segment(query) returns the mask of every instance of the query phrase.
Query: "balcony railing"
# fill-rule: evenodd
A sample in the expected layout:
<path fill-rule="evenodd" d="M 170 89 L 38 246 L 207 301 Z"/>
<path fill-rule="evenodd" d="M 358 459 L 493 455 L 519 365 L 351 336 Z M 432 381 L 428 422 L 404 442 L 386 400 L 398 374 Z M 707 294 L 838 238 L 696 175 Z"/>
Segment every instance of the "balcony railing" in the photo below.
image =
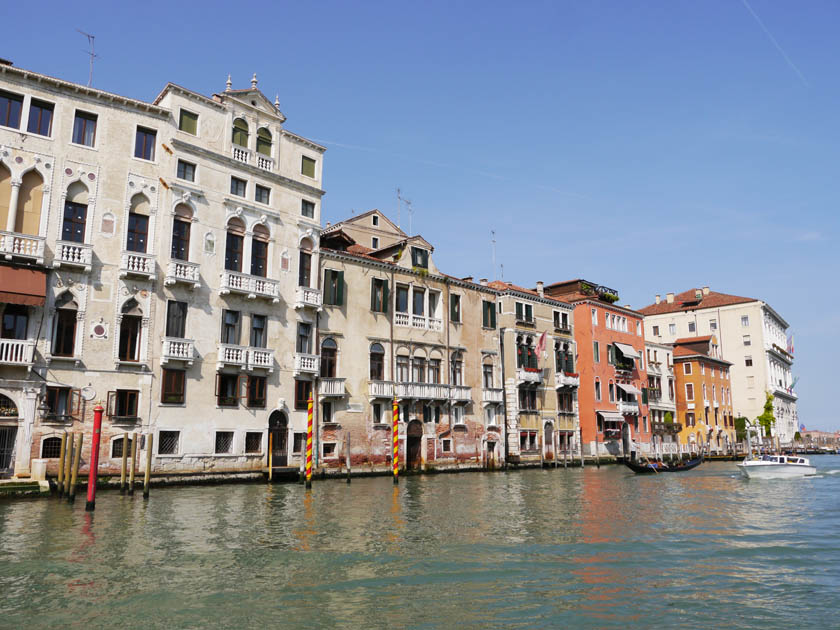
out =
<path fill-rule="evenodd" d="M 578 387 L 580 383 L 579 375 L 565 372 L 555 372 L 555 389 L 563 387 Z"/>
<path fill-rule="evenodd" d="M 500 388 L 484 388 L 482 391 L 482 401 L 485 403 L 503 403 L 503 390 Z"/>
<path fill-rule="evenodd" d="M 249 370 L 257 368 L 261 369 L 265 369 L 269 372 L 273 372 L 274 368 L 274 349 L 249 347 L 248 350 L 247 366 Z"/>
<path fill-rule="evenodd" d="M 399 312 L 395 312 L 394 317 L 394 325 L 399 326 L 409 327 L 411 323 L 410 317 L 408 313 Z"/>
<path fill-rule="evenodd" d="M 175 284 L 179 282 L 191 285 L 191 288 L 198 288 L 200 284 L 200 264 L 191 262 L 176 260 L 172 260 L 168 263 L 164 284 L 168 286 Z"/>
<path fill-rule="evenodd" d="M 369 396 L 372 398 L 385 398 L 392 399 L 394 390 L 392 381 L 369 381 Z"/>
<path fill-rule="evenodd" d="M 567 325 L 561 324 L 559 326 L 555 326 L 555 332 L 562 334 L 571 335 L 572 331 L 570 325 L 566 324 Z"/>
<path fill-rule="evenodd" d="M 517 378 L 520 382 L 539 383 L 543 381 L 543 371 L 537 368 L 517 368 Z"/>
<path fill-rule="evenodd" d="M 319 382 L 319 395 L 326 397 L 341 397 L 345 396 L 345 378 L 329 377 L 325 378 L 321 378 Z"/>
<path fill-rule="evenodd" d="M 318 355 L 305 354 L 296 352 L 294 362 L 294 372 L 297 374 L 305 373 L 310 374 L 317 374 L 319 370 L 320 358 Z"/>
<path fill-rule="evenodd" d="M 273 171 L 274 167 L 274 160 L 271 158 L 260 153 L 256 153 L 256 163 L 258 168 L 268 171 Z"/>
<path fill-rule="evenodd" d="M 248 356 L 248 348 L 243 346 L 228 344 L 224 344 L 220 343 L 218 347 L 218 352 L 217 363 L 219 368 L 225 365 L 230 365 L 237 366 L 244 370 L 247 366 Z"/>
<path fill-rule="evenodd" d="M 648 401 L 660 401 L 662 398 L 662 390 L 649 388 L 648 391 Z"/>
<path fill-rule="evenodd" d="M 273 303 L 279 302 L 279 282 L 274 280 L 233 271 L 226 270 L 222 273 L 221 282 L 220 294 L 225 295 L 229 293 L 237 293 L 246 295 L 250 299 L 254 299 L 258 297 L 265 299 L 271 299 Z"/>
<path fill-rule="evenodd" d="M 90 272 L 92 261 L 92 244 L 63 241 L 57 241 L 56 246 L 55 257 L 53 263 L 53 268 L 59 268 L 62 266 L 71 266 L 83 268 L 85 272 Z"/>
<path fill-rule="evenodd" d="M 0 231 L 0 253 L 8 260 L 15 258 L 22 258 L 35 260 L 37 264 L 43 264 L 44 258 L 45 242 L 45 238 L 41 236 L 28 235 L 12 232 Z"/>
<path fill-rule="evenodd" d="M 456 385 L 451 387 L 451 400 L 459 402 L 468 402 L 472 400 L 471 389 L 470 387 Z"/>
<path fill-rule="evenodd" d="M 308 287 L 297 286 L 295 308 L 312 307 L 310 308 L 320 309 L 322 304 L 322 294 L 320 290 Z"/>
<path fill-rule="evenodd" d="M 20 340 L 12 339 L 0 339 L 0 364 L 13 365 L 29 366 L 33 364 L 34 358 L 35 340 L 25 339 Z"/>
<path fill-rule="evenodd" d="M 663 422 L 651 422 L 652 433 L 661 435 L 666 434 L 678 434 L 682 429 L 682 424 L 673 422 L 669 423 Z"/>
<path fill-rule="evenodd" d="M 447 400 L 449 397 L 449 386 L 444 384 L 422 383 L 396 383 L 396 395 L 400 398 L 418 399 L 439 400 Z"/>
<path fill-rule="evenodd" d="M 620 414 L 627 415 L 639 415 L 639 407 L 638 402 L 634 401 L 618 401 L 618 410 Z"/>
<path fill-rule="evenodd" d="M 162 342 L 161 363 L 164 364 L 171 360 L 185 361 L 188 365 L 192 365 L 195 357 L 195 344 L 193 340 L 177 338 L 173 338 L 165 337 Z"/>
<path fill-rule="evenodd" d="M 251 152 L 247 148 L 235 145 L 232 148 L 232 158 L 237 161 L 246 164 L 250 163 L 250 158 Z"/>
<path fill-rule="evenodd" d="M 120 272 L 120 277 L 125 277 L 130 275 L 141 276 L 148 278 L 152 278 L 155 273 L 155 260 L 153 255 L 139 252 L 123 252 L 121 257 Z"/>

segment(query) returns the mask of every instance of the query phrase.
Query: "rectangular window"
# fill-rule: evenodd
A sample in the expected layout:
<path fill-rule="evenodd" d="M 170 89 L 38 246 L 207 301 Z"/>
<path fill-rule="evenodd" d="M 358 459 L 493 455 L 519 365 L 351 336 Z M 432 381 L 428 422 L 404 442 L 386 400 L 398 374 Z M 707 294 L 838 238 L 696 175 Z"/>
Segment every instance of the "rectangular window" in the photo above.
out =
<path fill-rule="evenodd" d="M 193 135 L 197 135 L 198 114 L 188 111 L 184 109 L 180 109 L 179 116 L 179 130 Z"/>
<path fill-rule="evenodd" d="M 256 454 L 262 452 L 262 440 L 263 436 L 262 432 L 246 432 L 245 449 L 245 454 Z"/>
<path fill-rule="evenodd" d="M 183 404 L 185 400 L 185 370 L 162 369 L 161 399 L 161 403 L 168 404 Z"/>
<path fill-rule="evenodd" d="M 240 312 L 229 310 L 223 310 L 222 317 L 221 344 L 239 345 L 239 332 Z"/>
<path fill-rule="evenodd" d="M 312 258 L 311 254 L 305 251 L 301 251 L 299 257 L 299 282 L 298 286 L 303 287 L 311 287 L 311 280 Z"/>
<path fill-rule="evenodd" d="M 262 277 L 266 277 L 268 266 L 268 242 L 260 235 L 256 235 L 252 238 L 251 267 L 250 271 L 252 276 Z"/>
<path fill-rule="evenodd" d="M 670 324 L 669 325 L 669 335 L 673 336 L 676 335 L 676 324 L 672 324 L 674 323 Z"/>
<path fill-rule="evenodd" d="M 383 407 L 381 403 L 373 403 L 371 406 L 371 419 L 373 424 L 381 424 L 383 421 L 382 412 L 383 414 Z"/>
<path fill-rule="evenodd" d="M 76 144 L 93 147 L 95 142 L 97 121 L 97 115 L 79 111 L 77 111 L 75 116 L 72 141 Z"/>
<path fill-rule="evenodd" d="M 461 296 L 452 294 L 450 296 L 450 317 L 451 321 L 457 323 L 461 322 Z"/>
<path fill-rule="evenodd" d="M 308 407 L 308 401 L 310 397 L 312 389 L 312 382 L 307 380 L 295 380 L 295 410 L 306 410 Z"/>
<path fill-rule="evenodd" d="M 425 289 L 415 287 L 413 290 L 413 303 L 412 314 L 419 316 L 423 316 L 425 313 Z"/>
<path fill-rule="evenodd" d="M 266 408 L 266 377 L 262 376 L 256 376 L 250 375 L 248 379 L 247 408 Z"/>
<path fill-rule="evenodd" d="M 142 322 L 141 316 L 124 315 L 120 323 L 118 354 L 119 361 L 130 361 L 135 362 L 139 360 L 140 350 L 140 337 Z"/>
<path fill-rule="evenodd" d="M 179 159 L 177 163 L 177 178 L 187 181 L 194 182 L 195 178 L 196 165 Z"/>
<path fill-rule="evenodd" d="M 216 389 L 217 405 L 220 407 L 237 407 L 239 403 L 241 382 L 239 375 L 233 374 L 217 373 L 216 378 Z"/>
<path fill-rule="evenodd" d="M 306 443 L 306 433 L 300 432 L 295 432 L 293 435 L 293 453 L 302 453 Z"/>
<path fill-rule="evenodd" d="M 750 335 L 743 335 L 743 345 L 746 346 L 750 346 L 751 344 L 751 339 Z"/>
<path fill-rule="evenodd" d="M 598 322 L 597 310 L 594 308 L 591 309 L 591 314 L 592 322 L 593 326 L 597 326 Z"/>
<path fill-rule="evenodd" d="M 247 183 L 246 181 L 235 177 L 231 177 L 231 185 L 230 190 L 231 194 L 242 197 L 246 197 L 246 193 Z"/>
<path fill-rule="evenodd" d="M 683 364 L 684 368 L 684 374 L 688 375 L 692 374 L 692 364 L 689 362 L 687 362 Z"/>
<path fill-rule="evenodd" d="M 717 323 L 716 319 L 710 319 L 709 323 L 709 327 L 711 331 L 713 331 L 717 330 Z"/>
<path fill-rule="evenodd" d="M 339 270 L 326 269 L 324 273 L 324 305 L 336 305 L 341 306 L 344 301 L 344 272 Z"/>
<path fill-rule="evenodd" d="M 117 390 L 108 392 L 107 408 L 109 417 L 114 421 L 137 421 L 139 392 L 138 390 Z"/>
<path fill-rule="evenodd" d="M 83 243 L 85 238 L 85 233 L 87 206 L 69 201 L 65 201 L 63 218 L 61 239 L 70 242 Z"/>
<path fill-rule="evenodd" d="M 309 218 L 314 218 L 315 212 L 315 205 L 313 202 L 306 200 L 302 200 L 301 205 L 301 212 L 302 216 Z"/>
<path fill-rule="evenodd" d="M 297 327 L 296 350 L 297 353 L 306 354 L 311 354 L 311 324 L 307 323 L 299 322 Z"/>
<path fill-rule="evenodd" d="M 600 361 L 600 355 L 599 342 L 595 341 L 594 343 L 593 341 L 593 359 L 595 363 L 599 363 Z"/>
<path fill-rule="evenodd" d="M 748 327 L 749 325 L 749 316 L 745 315 L 741 317 L 741 323 L 742 327 Z"/>
<path fill-rule="evenodd" d="M 180 431 L 159 431 L 158 448 L 158 455 L 173 455 L 178 454 L 179 448 L 179 443 Z"/>
<path fill-rule="evenodd" d="M 653 336 L 659 336 L 659 326 L 653 326 L 652 328 L 652 332 Z"/>
<path fill-rule="evenodd" d="M 693 412 L 688 412 L 685 414 L 686 422 L 686 426 L 695 426 L 696 422 L 695 421 L 695 416 Z"/>
<path fill-rule="evenodd" d="M 135 150 L 134 157 L 151 161 L 155 160 L 155 153 L 156 131 L 148 128 L 138 127 L 136 132 L 135 145 Z"/>
<path fill-rule="evenodd" d="M 332 402 L 328 401 L 323 401 L 321 407 L 321 423 L 333 423 L 333 407 Z"/>
<path fill-rule="evenodd" d="M 256 348 L 265 348 L 267 339 L 266 331 L 267 319 L 266 315 L 261 315 L 253 314 L 251 317 L 251 323 L 250 346 Z"/>
<path fill-rule="evenodd" d="M 426 269 L 428 268 L 428 250 L 416 247 L 411 247 L 412 262 L 412 266 L 415 267 Z"/>
<path fill-rule="evenodd" d="M 215 433 L 215 454 L 232 454 L 234 433 L 231 431 L 220 431 Z"/>
<path fill-rule="evenodd" d="M 23 100 L 22 96 L 0 90 L 0 126 L 3 126 L 18 129 L 20 124 Z"/>
<path fill-rule="evenodd" d="M 428 363 L 428 383 L 439 384 L 440 382 L 440 371 L 441 363 L 440 359 L 430 359 Z"/>
<path fill-rule="evenodd" d="M 147 249 L 148 237 L 148 229 L 149 217 L 135 212 L 130 212 L 127 230 L 127 235 L 126 248 L 128 251 L 145 253 Z"/>
<path fill-rule="evenodd" d="M 371 310 L 375 312 L 386 313 L 388 312 L 388 279 L 373 278 L 371 285 Z"/>
<path fill-rule="evenodd" d="M 255 201 L 264 204 L 268 205 L 270 202 L 270 189 L 266 187 L 257 184 L 255 187 Z"/>
<path fill-rule="evenodd" d="M 533 323 L 533 308 L 531 304 L 527 304 L 519 302 L 515 302 L 515 308 L 516 320 L 519 322 Z"/>
<path fill-rule="evenodd" d="M 54 104 L 32 99 L 30 106 L 29 117 L 27 129 L 29 132 L 43 136 L 50 137 L 54 108 Z M 2 110 L 2 104 L 0 104 L 0 110 Z M 0 95 L 0 102 L 2 98 Z"/>
<path fill-rule="evenodd" d="M 378 249 L 379 247 L 379 238 L 377 237 L 372 237 L 371 240 L 371 248 L 374 249 Z"/>
<path fill-rule="evenodd" d="M 750 367 L 753 366 L 753 361 L 752 356 L 746 356 L 745 359 L 745 365 L 746 367 Z"/>
<path fill-rule="evenodd" d="M 601 401 L 601 385 L 600 381 L 596 379 L 595 384 L 595 397 L 596 401 Z"/>
<path fill-rule="evenodd" d="M 397 285 L 396 292 L 396 306 L 395 311 L 402 313 L 408 313 L 408 287 L 401 285 Z"/>
<path fill-rule="evenodd" d="M 691 333 L 695 332 L 696 328 L 695 323 L 696 322 L 690 321 L 688 323 L 688 331 Z"/>
<path fill-rule="evenodd" d="M 77 311 L 65 308 L 60 308 L 56 310 L 56 319 L 55 332 L 52 347 L 52 355 L 57 356 L 70 357 L 74 355 L 75 347 L 75 334 L 77 318 Z"/>
<path fill-rule="evenodd" d="M 316 161 L 313 159 L 306 156 L 302 156 L 301 167 L 301 173 L 306 176 L 311 178 L 315 178 L 315 173 Z"/>
<path fill-rule="evenodd" d="M 686 383 L 685 386 L 686 395 L 686 399 L 689 401 L 693 401 L 694 399 L 694 393 L 693 384 L 691 383 Z"/>
<path fill-rule="evenodd" d="M 642 328 L 641 326 L 641 322 L 637 322 L 636 328 L 636 332 L 637 336 L 641 336 L 642 332 L 641 333 Z"/>
<path fill-rule="evenodd" d="M 185 325 L 187 313 L 187 303 L 173 300 L 169 300 L 167 304 L 167 310 L 166 329 L 165 331 L 166 337 L 179 338 L 185 338 Z"/>
<path fill-rule="evenodd" d="M 48 408 L 47 415 L 48 420 L 66 421 L 70 419 L 78 412 L 80 400 L 78 390 L 75 391 L 68 387 L 47 387 L 45 401 Z"/>
<path fill-rule="evenodd" d="M 494 303 L 490 301 L 482 301 L 482 324 L 484 328 L 496 329 L 496 311 Z"/>
<path fill-rule="evenodd" d="M 180 217 L 175 217 L 173 221 L 173 228 L 171 248 L 171 256 L 173 259 L 186 261 L 189 260 L 189 245 L 191 224 L 189 220 L 184 220 Z"/>

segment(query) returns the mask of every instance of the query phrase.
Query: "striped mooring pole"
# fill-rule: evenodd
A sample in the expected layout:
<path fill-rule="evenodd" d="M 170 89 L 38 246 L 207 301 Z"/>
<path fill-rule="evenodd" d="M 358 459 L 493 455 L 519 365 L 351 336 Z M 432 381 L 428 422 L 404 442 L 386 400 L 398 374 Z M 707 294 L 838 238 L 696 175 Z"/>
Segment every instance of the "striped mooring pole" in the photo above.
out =
<path fill-rule="evenodd" d="M 312 464 L 312 444 L 313 422 L 313 398 L 311 392 L 308 401 L 307 439 L 306 449 L 305 476 L 305 486 L 307 489 L 311 488 Z"/>
<path fill-rule="evenodd" d="M 392 460 L 393 464 L 393 483 L 398 485 L 398 452 L 399 448 L 398 441 L 398 404 L 395 396 L 393 403 L 393 422 L 392 427 L 393 449 L 393 456 Z"/>

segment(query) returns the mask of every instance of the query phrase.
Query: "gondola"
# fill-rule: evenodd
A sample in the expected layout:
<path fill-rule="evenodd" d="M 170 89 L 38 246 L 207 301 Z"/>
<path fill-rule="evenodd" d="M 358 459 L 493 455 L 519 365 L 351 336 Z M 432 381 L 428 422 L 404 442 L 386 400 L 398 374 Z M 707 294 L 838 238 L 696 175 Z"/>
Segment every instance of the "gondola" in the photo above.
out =
<path fill-rule="evenodd" d="M 703 462 L 703 456 L 694 459 L 676 464 L 666 464 L 662 462 L 649 462 L 644 463 L 625 460 L 624 464 L 636 474 L 654 474 L 661 473 L 684 472 L 697 467 Z"/>

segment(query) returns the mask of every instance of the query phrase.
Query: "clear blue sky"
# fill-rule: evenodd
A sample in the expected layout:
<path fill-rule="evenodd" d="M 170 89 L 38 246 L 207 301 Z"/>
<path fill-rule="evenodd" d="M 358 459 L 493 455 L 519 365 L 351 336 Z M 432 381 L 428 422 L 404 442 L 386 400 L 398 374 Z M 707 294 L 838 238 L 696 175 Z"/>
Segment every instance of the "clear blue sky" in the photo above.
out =
<path fill-rule="evenodd" d="M 222 90 L 229 72 L 236 88 L 246 87 L 253 72 L 269 98 L 278 93 L 289 129 L 326 144 L 324 222 L 376 207 L 395 214 L 397 186 L 414 203 L 413 228 L 437 246 L 436 262 L 453 275 L 493 276 L 489 231 L 494 228 L 505 279 L 525 286 L 581 276 L 619 289 L 624 303 L 639 307 L 652 302 L 654 294 L 702 286 L 766 300 L 790 322 L 795 333 L 800 419 L 809 428 L 839 428 L 834 371 L 839 338 L 837 237 L 840 87 L 838 77 L 840 5 L 835 2 L 796 3 L 765 0 L 709 0 L 702 2 L 554 2 L 536 3 L 374 2 L 202 3 L 50 3 L 35 19 L 27 3 L 5 3 L 0 13 L 5 28 L 0 54 L 19 66 L 81 83 L 87 82 L 86 41 L 76 28 L 96 35 L 95 87 L 150 101 L 169 80 L 206 94 Z"/>

